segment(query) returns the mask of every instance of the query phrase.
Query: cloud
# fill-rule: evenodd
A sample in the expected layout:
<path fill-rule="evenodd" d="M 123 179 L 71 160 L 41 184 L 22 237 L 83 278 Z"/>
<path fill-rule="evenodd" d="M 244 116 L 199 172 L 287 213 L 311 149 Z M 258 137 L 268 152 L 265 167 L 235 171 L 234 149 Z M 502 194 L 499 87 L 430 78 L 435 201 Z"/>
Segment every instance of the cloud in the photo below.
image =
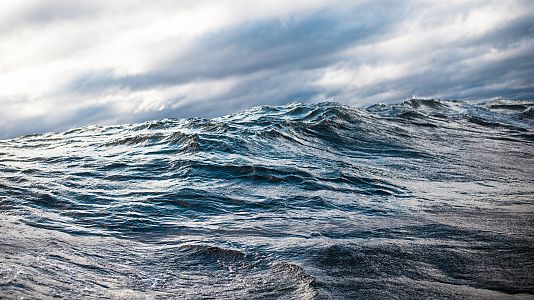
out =
<path fill-rule="evenodd" d="M 0 14 L 0 127 L 0 139 L 29 133 L 64 130 L 74 126 L 131 122 L 167 117 L 218 116 L 260 104 L 279 104 L 291 101 L 313 101 L 332 100 L 354 105 L 396 101 L 416 95 L 444 98 L 471 99 L 498 97 L 532 99 L 534 94 L 534 64 L 534 5 L 528 1 L 430 1 L 319 1 L 216 1 L 140 1 L 94 1 L 74 5 L 72 1 L 37 1 L 25 0 L 6 5 Z"/>

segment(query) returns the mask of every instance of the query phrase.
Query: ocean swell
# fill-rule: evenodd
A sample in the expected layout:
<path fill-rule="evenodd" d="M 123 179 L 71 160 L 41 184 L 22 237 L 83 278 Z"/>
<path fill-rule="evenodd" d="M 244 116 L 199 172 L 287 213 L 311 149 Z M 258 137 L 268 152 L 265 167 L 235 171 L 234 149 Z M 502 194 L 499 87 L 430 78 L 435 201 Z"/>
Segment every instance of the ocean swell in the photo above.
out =
<path fill-rule="evenodd" d="M 127 125 L 82 127 L 64 132 L 30 135 L 0 142 L 0 298 L 125 298 L 129 299 L 264 298 L 300 299 L 329 298 L 502 298 L 534 295 L 534 202 L 534 101 L 495 100 L 477 103 L 448 100 L 413 99 L 395 104 L 376 104 L 362 109 L 334 103 L 303 104 L 293 103 L 282 106 L 263 106 L 215 119 L 167 119 Z"/>

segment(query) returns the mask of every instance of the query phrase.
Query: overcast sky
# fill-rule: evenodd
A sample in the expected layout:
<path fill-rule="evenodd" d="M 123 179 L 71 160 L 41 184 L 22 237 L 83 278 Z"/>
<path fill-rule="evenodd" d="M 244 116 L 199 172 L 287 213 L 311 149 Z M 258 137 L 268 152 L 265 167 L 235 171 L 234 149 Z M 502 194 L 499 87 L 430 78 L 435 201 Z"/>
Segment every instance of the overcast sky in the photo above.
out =
<path fill-rule="evenodd" d="M 400 101 L 413 96 L 464 99 L 485 99 L 495 97 L 531 100 L 534 96 L 534 1 L 327 1 L 317 0 L 295 1 L 233 1 L 97 0 L 85 1 L 63 0 L 19 0 L 3 2 L 0 8 L 0 139 L 36 132 L 57 131 L 84 125 L 128 123 L 167 117 L 214 117 L 262 104 L 280 104 L 295 101 L 304 102 L 335 101 L 357 106 L 380 102 Z"/>

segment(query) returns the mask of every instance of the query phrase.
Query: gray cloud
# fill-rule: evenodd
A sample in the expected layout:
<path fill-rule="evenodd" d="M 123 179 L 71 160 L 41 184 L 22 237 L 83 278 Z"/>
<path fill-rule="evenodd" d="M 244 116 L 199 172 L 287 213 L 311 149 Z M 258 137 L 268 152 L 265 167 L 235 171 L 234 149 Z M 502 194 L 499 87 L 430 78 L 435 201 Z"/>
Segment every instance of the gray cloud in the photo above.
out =
<path fill-rule="evenodd" d="M 279 104 L 294 101 L 311 101 L 332 100 L 354 105 L 398 101 L 413 95 L 457 99 L 476 99 L 496 97 L 532 99 L 534 95 L 534 54 L 534 6 L 527 1 L 463 1 L 444 5 L 439 2 L 382 2 L 362 1 L 351 4 L 314 1 L 292 5 L 280 3 L 256 9 L 246 1 L 227 1 L 212 9 L 216 5 L 206 1 L 196 5 L 157 1 L 149 9 L 141 2 L 129 7 L 113 6 L 95 2 L 89 7 L 74 7 L 67 1 L 55 1 L 49 5 L 21 8 L 9 22 L 20 25 L 7 33 L 8 41 L 0 45 L 0 55 L 13 54 L 13 60 L 0 65 L 4 72 L 0 80 L 11 83 L 0 90 L 0 138 L 51 130 L 62 130 L 81 125 L 132 122 L 168 117 L 218 116 L 261 104 Z M 25 40 L 15 34 L 21 25 L 31 37 L 39 37 L 35 24 L 46 26 L 41 38 L 51 37 L 55 44 L 33 39 L 42 49 L 15 51 Z M 59 34 L 72 38 L 60 43 Z M 239 11 L 245 5 L 248 13 Z"/>
<path fill-rule="evenodd" d="M 397 16 L 401 15 L 402 7 L 391 7 L 386 10 L 383 6 L 375 4 L 363 7 L 367 10 L 361 10 L 362 7 L 351 7 L 349 11 L 341 12 L 329 9 L 318 11 L 303 17 L 286 20 L 272 19 L 240 24 L 204 35 L 192 41 L 185 52 L 165 58 L 149 72 L 142 74 L 119 76 L 114 76 L 110 70 L 89 73 L 73 80 L 69 87 L 74 90 L 87 92 L 112 87 L 119 87 L 135 90 L 180 84 L 190 81 L 216 79 L 232 76 L 240 76 L 274 69 L 284 73 L 290 70 L 306 70 L 324 67 L 338 60 L 335 53 L 356 42 L 362 42 L 388 32 Z M 172 41 L 166 47 L 173 47 Z"/>

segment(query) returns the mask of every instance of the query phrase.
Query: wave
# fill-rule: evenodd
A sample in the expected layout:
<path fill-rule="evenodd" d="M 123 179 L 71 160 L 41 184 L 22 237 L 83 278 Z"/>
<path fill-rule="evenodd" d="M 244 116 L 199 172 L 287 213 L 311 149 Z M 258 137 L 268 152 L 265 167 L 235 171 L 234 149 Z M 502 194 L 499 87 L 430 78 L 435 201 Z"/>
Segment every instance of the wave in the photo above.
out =
<path fill-rule="evenodd" d="M 534 237 L 531 233 L 534 187 L 534 102 L 499 99 L 484 102 L 426 99 L 411 99 L 403 102 L 356 108 L 332 102 L 311 104 L 293 103 L 281 106 L 262 106 L 218 118 L 166 119 L 126 125 L 81 127 L 64 132 L 31 135 L 0 141 L 0 263 L 0 293 L 7 298 L 175 298 L 302 298 L 425 298 L 432 297 L 501 298 L 534 294 L 533 267 Z"/>

